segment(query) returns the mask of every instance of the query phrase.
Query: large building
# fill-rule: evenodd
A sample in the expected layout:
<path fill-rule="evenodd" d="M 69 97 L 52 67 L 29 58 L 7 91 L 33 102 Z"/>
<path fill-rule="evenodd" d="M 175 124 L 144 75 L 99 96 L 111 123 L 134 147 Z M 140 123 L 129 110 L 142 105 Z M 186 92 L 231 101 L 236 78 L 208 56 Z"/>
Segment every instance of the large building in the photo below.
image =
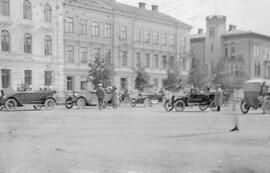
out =
<path fill-rule="evenodd" d="M 60 93 L 63 89 L 64 85 L 63 81 L 64 77 L 63 70 L 63 23 L 62 2 L 57 0 L 52 1 L 42 0 L 0 0 L 0 24 L 1 40 L 0 63 L 0 73 L 1 77 L 0 84 L 0 88 L 11 88 L 15 90 L 21 90 L 26 88 L 32 86 L 34 90 L 38 90 L 40 86 L 48 86 L 52 85 L 59 89 Z"/>
<path fill-rule="evenodd" d="M 181 68 L 183 74 L 187 74 L 188 67 L 189 41 L 190 26 L 158 11 L 158 5 L 152 5 L 152 9 L 147 9 L 145 3 L 139 3 L 137 7 L 127 5 L 110 0 L 94 0 L 90 1 L 84 0 L 66 0 L 64 4 L 65 24 L 64 42 L 65 52 L 65 66 L 64 70 L 65 76 L 65 90 L 81 90 L 87 87 L 88 62 L 95 59 L 95 57 L 103 58 L 113 63 L 116 74 L 112 82 L 116 86 L 121 90 L 133 88 L 135 84 L 135 74 L 133 69 L 139 64 L 144 65 L 151 77 L 151 83 L 158 88 L 162 87 L 162 79 L 166 78 L 167 70 L 175 68 Z"/>
<path fill-rule="evenodd" d="M 229 25 L 228 29 L 226 29 L 226 16 L 210 16 L 206 18 L 206 32 L 204 33 L 202 29 L 199 29 L 197 34 L 191 36 L 191 53 L 194 58 L 198 58 L 202 60 L 207 64 L 209 71 L 210 76 L 214 75 L 213 73 L 213 69 L 215 65 L 221 59 L 223 59 L 225 64 L 225 68 L 223 72 L 228 78 L 226 79 L 232 81 L 236 79 L 243 80 L 254 78 L 270 78 L 270 59 L 269 55 L 270 43 L 270 36 L 268 36 L 250 31 L 246 31 L 238 30 L 235 25 Z"/>

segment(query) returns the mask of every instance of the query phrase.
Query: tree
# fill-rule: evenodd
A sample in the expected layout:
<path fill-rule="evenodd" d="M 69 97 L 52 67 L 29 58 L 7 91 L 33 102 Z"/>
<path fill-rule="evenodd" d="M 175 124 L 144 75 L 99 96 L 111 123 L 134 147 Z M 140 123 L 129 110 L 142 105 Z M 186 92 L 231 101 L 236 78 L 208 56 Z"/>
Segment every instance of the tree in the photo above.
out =
<path fill-rule="evenodd" d="M 200 60 L 196 58 L 193 58 L 192 61 L 191 68 L 189 73 L 187 82 L 195 87 L 202 88 L 200 87 L 206 86 L 208 81 L 207 80 L 208 72 L 207 65 Z"/>
<path fill-rule="evenodd" d="M 88 64 L 89 68 L 88 77 L 89 75 L 89 80 L 93 83 L 96 88 L 98 84 L 101 83 L 105 86 L 107 86 L 111 84 L 111 81 L 115 73 L 112 63 L 98 57 L 96 57 L 94 61 L 93 61 Z"/>
<path fill-rule="evenodd" d="M 168 70 L 167 73 L 167 78 L 163 80 L 163 85 L 166 90 L 173 91 L 179 91 L 182 87 L 182 81 L 181 76 L 179 70 L 174 70 L 172 71 Z"/>
<path fill-rule="evenodd" d="M 142 66 L 138 64 L 136 69 L 134 70 L 136 74 L 135 83 L 135 88 L 141 91 L 143 91 L 144 88 L 149 85 L 150 76 L 149 75 L 145 70 L 145 67 Z"/>
<path fill-rule="evenodd" d="M 225 59 L 221 58 L 223 59 L 220 59 L 214 67 L 212 71 L 213 74 L 212 79 L 213 84 L 222 84 L 220 85 L 225 86 L 226 84 L 224 79 L 225 65 Z"/>

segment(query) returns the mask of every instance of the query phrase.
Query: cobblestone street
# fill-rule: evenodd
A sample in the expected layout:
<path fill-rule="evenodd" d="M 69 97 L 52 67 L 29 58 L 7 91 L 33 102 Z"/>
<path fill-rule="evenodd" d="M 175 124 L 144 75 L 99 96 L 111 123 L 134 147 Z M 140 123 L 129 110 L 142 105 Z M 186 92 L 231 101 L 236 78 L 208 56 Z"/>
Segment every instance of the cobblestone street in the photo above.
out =
<path fill-rule="evenodd" d="M 17 173 L 21 172 L 34 173 L 40 172 L 65 173 L 101 173 L 105 172 L 112 173 L 169 173 L 180 172 L 187 173 L 191 172 L 198 173 L 236 172 L 240 173 L 269 172 L 269 165 L 270 155 L 269 151 L 270 141 L 270 116 L 255 112 L 245 115 L 237 113 L 240 123 L 240 132 L 228 132 L 233 127 L 234 117 L 227 109 L 219 113 L 210 111 L 202 112 L 196 107 L 188 109 L 184 112 L 166 112 L 159 104 L 151 108 L 138 107 L 134 108 L 126 107 L 115 109 L 109 108 L 99 112 L 96 108 L 89 108 L 81 110 L 75 109 L 68 111 L 62 107 L 50 112 L 44 110 L 40 111 L 30 111 L 0 112 L 0 173 Z"/>

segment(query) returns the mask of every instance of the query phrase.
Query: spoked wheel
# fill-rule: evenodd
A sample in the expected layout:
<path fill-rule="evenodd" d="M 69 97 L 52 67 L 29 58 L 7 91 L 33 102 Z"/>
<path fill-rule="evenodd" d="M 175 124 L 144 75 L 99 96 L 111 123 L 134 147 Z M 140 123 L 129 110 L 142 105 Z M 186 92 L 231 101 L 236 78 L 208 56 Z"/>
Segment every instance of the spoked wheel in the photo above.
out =
<path fill-rule="evenodd" d="M 174 106 L 176 111 L 178 112 L 182 112 L 185 108 L 185 102 L 183 100 L 179 100 L 175 102 Z"/>
<path fill-rule="evenodd" d="M 131 100 L 131 106 L 134 107 L 136 106 L 136 99 L 134 98 L 132 99 Z"/>
<path fill-rule="evenodd" d="M 217 106 L 215 102 L 215 100 L 214 100 L 210 103 L 210 107 L 212 111 L 217 111 Z"/>
<path fill-rule="evenodd" d="M 45 101 L 45 106 L 46 110 L 50 111 L 54 109 L 56 104 L 56 102 L 52 99 L 50 98 Z"/>
<path fill-rule="evenodd" d="M 145 98 L 144 101 L 144 106 L 146 107 L 147 106 L 151 107 L 152 105 L 151 99 L 147 98 Z"/>
<path fill-rule="evenodd" d="M 5 106 L 5 108 L 9 111 L 15 110 L 17 107 L 17 101 L 15 99 L 11 98 L 10 98 L 6 101 Z"/>
<path fill-rule="evenodd" d="M 5 107 L 4 103 L 3 105 L 0 105 L 0 111 L 2 111 Z"/>
<path fill-rule="evenodd" d="M 201 111 L 205 111 L 208 107 L 208 105 L 199 105 L 199 108 Z"/>
<path fill-rule="evenodd" d="M 68 100 L 67 98 L 65 102 L 65 106 L 67 109 L 71 109 L 74 105 L 73 100 L 72 102 L 72 98 L 68 98 Z"/>
<path fill-rule="evenodd" d="M 168 112 L 172 111 L 174 108 L 174 106 L 170 99 L 169 99 L 165 101 L 164 106 L 165 110 Z"/>
<path fill-rule="evenodd" d="M 243 114 L 247 114 L 249 111 L 250 107 L 248 106 L 244 100 L 242 102 L 241 100 L 240 108 Z"/>
<path fill-rule="evenodd" d="M 81 97 L 81 99 L 80 97 L 77 101 L 77 105 L 79 109 L 81 109 L 85 108 L 86 103 L 85 99 Z"/>

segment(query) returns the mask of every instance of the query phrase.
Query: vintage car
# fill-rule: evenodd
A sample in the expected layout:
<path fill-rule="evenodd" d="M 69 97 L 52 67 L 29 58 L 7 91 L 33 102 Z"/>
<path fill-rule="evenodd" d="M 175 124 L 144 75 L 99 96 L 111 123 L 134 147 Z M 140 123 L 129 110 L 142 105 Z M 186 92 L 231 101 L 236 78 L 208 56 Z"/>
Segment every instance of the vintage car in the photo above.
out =
<path fill-rule="evenodd" d="M 85 108 L 85 106 L 97 106 L 98 104 L 98 100 L 95 91 L 91 91 L 83 90 L 85 91 L 77 92 L 73 91 L 72 94 L 71 94 L 66 98 L 65 102 L 65 106 L 67 109 L 71 109 L 75 105 L 80 109 Z M 103 107 L 104 105 L 104 108 L 109 105 L 112 104 L 112 92 L 106 92 Z"/>
<path fill-rule="evenodd" d="M 30 91 L 7 92 L 6 92 L 3 90 L 1 90 L 0 104 L 1 109 L 5 109 L 9 111 L 15 110 L 17 107 L 21 107 L 26 104 L 32 104 L 35 109 L 42 108 L 40 107 L 45 107 L 47 111 L 48 110 L 52 110 L 55 107 L 56 103 L 57 103 L 55 97 L 54 99 L 54 94 L 56 94 L 56 91 L 54 90 Z"/>
<path fill-rule="evenodd" d="M 257 109 L 262 107 L 262 99 L 263 97 L 261 92 L 263 83 L 265 83 L 265 87 L 267 87 L 268 92 L 269 90 L 270 84 L 270 80 L 260 79 L 253 79 L 246 81 L 243 87 L 244 95 L 244 99 L 241 101 L 240 108 L 243 114 L 244 114 L 248 113 L 251 108 L 253 109 Z M 268 101 L 266 106 L 269 113 L 270 106 Z M 270 97 L 266 99 L 270 100 Z"/>
<path fill-rule="evenodd" d="M 142 105 L 147 106 L 151 107 L 152 105 L 152 104 L 151 100 L 148 95 L 144 95 L 143 93 L 136 93 L 138 94 L 133 94 L 131 100 L 131 106 L 134 107 L 138 104 L 144 104 Z"/>
<path fill-rule="evenodd" d="M 213 93 L 207 93 L 209 94 L 203 93 L 193 93 L 191 94 L 187 94 L 183 96 L 177 97 L 173 95 L 171 98 L 166 100 L 164 104 L 164 107 L 166 111 L 171 111 L 174 109 L 179 112 L 179 111 L 183 111 L 187 106 L 199 106 L 199 108 L 201 111 L 205 111 L 209 106 L 213 111 L 216 110 L 215 99 L 215 94 Z"/>

